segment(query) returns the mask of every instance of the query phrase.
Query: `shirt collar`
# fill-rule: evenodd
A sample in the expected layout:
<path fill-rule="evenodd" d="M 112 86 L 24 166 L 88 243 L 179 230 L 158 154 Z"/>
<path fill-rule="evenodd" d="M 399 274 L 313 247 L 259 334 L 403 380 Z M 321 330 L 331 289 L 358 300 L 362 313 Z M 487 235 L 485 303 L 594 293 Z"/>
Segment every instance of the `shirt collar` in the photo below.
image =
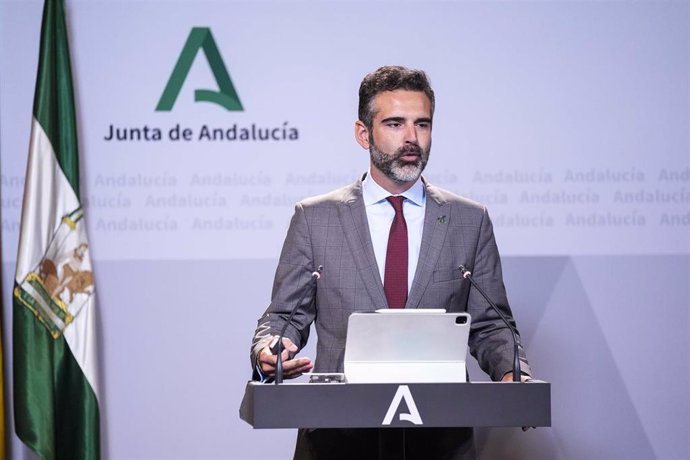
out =
<path fill-rule="evenodd" d="M 384 200 L 392 194 L 382 187 L 374 180 L 369 170 L 369 172 L 363 180 L 362 183 L 362 193 L 365 206 L 372 205 Z M 401 194 L 403 196 L 409 201 L 415 205 L 420 206 L 424 206 L 425 196 L 425 188 L 420 178 L 413 184 L 413 186 Z"/>

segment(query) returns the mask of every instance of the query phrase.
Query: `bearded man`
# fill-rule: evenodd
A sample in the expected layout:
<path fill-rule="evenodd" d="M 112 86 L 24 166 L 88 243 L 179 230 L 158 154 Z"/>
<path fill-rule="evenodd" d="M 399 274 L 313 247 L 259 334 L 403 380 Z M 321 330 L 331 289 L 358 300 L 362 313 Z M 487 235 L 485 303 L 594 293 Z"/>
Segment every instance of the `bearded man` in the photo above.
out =
<path fill-rule="evenodd" d="M 421 175 L 429 159 L 435 98 L 425 72 L 387 65 L 364 77 L 359 90 L 359 118 L 355 123 L 355 140 L 370 153 L 369 170 L 352 185 L 298 203 L 287 234 L 275 276 L 271 303 L 258 322 L 251 353 L 255 379 L 267 381 L 275 375 L 276 358 L 269 346 L 279 334 L 296 302 L 303 299 L 286 331 L 283 369 L 286 379 L 307 372 L 342 372 L 348 317 L 354 312 L 372 312 L 381 308 L 445 308 L 449 313 L 468 312 L 472 318 L 469 347 L 482 369 L 496 381 L 512 381 L 513 340 L 511 332 L 470 283 L 463 281 L 459 267 L 463 264 L 514 325 L 502 278 L 500 259 L 488 213 L 484 206 L 429 184 Z M 299 429 L 295 459 L 367 459 L 371 458 L 444 459 L 476 458 L 471 428 L 390 428 L 382 429 Z M 318 334 L 316 361 L 296 355 L 306 344 L 312 322 Z M 316 285 L 311 282 L 311 274 L 321 265 L 325 273 Z M 521 348 L 522 371 L 527 378 L 531 372 Z"/>

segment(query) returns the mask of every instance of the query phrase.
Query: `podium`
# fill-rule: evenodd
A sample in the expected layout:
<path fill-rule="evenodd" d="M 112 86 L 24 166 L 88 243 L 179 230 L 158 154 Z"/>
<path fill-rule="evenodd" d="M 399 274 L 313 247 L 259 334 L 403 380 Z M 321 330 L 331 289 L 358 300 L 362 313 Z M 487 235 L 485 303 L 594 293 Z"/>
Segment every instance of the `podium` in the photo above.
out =
<path fill-rule="evenodd" d="M 403 384 L 381 383 L 372 384 L 356 383 L 284 383 L 279 385 L 250 382 L 246 385 L 244 397 L 240 409 L 240 418 L 256 429 L 283 428 L 335 428 L 438 427 L 551 427 L 550 382 L 532 381 L 528 383 L 500 383 L 488 382 L 466 383 L 415 383 Z"/>

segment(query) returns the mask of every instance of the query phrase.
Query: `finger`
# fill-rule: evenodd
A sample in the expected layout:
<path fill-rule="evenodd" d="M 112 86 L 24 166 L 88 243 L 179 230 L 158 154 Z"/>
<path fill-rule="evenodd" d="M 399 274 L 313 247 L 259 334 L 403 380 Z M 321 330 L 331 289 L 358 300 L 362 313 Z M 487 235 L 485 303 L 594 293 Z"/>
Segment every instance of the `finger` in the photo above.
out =
<path fill-rule="evenodd" d="M 266 374 L 271 375 L 275 371 L 276 361 L 276 356 L 271 353 L 269 348 L 267 347 L 260 353 L 258 358 L 260 367 L 262 371 Z"/>
<path fill-rule="evenodd" d="M 313 366 L 310 360 L 308 359 L 292 360 L 287 361 L 284 363 L 283 374 L 284 377 L 289 378 L 297 377 L 312 369 Z M 267 364 L 261 366 L 262 372 L 269 376 L 275 376 L 276 367 L 273 365 Z M 298 364 L 294 362 L 299 361 Z"/>
<path fill-rule="evenodd" d="M 262 364 L 260 367 L 261 371 L 266 375 L 272 376 L 275 372 L 275 368 L 276 367 L 265 364 Z"/>
<path fill-rule="evenodd" d="M 288 338 L 283 338 L 283 348 L 288 351 L 294 353 L 298 352 L 298 347 Z"/>
<path fill-rule="evenodd" d="M 310 358 L 300 358 L 290 359 L 288 352 L 284 351 L 282 356 L 283 360 L 283 374 L 286 376 L 291 375 L 297 372 L 302 373 L 308 371 L 313 367 Z M 265 349 L 268 351 L 260 353 L 259 360 L 261 370 L 267 375 L 271 376 L 275 374 L 277 363 L 277 357 L 269 352 L 271 350 Z"/>
<path fill-rule="evenodd" d="M 285 361 L 283 364 L 284 371 L 291 371 L 298 368 L 309 366 L 311 365 L 311 360 L 308 358 L 297 358 Z"/>
<path fill-rule="evenodd" d="M 287 378 L 293 378 L 298 377 L 305 373 L 310 371 L 312 368 L 312 364 L 309 364 L 295 368 L 284 374 Z"/>
<path fill-rule="evenodd" d="M 298 348 L 289 338 L 285 337 L 282 340 L 282 349 L 295 353 L 298 351 Z M 277 344 L 278 336 L 273 336 L 273 340 L 270 342 L 268 347 L 271 352 L 275 354 L 277 350 Z"/>
<path fill-rule="evenodd" d="M 283 368 L 284 374 L 288 375 L 292 375 L 299 374 L 309 371 L 314 366 L 309 358 L 299 358 L 291 360 L 285 362 Z"/>
<path fill-rule="evenodd" d="M 271 353 L 270 351 L 266 350 L 267 351 L 262 351 L 259 356 L 259 362 L 263 364 L 268 364 L 275 365 L 276 361 L 276 356 Z"/>

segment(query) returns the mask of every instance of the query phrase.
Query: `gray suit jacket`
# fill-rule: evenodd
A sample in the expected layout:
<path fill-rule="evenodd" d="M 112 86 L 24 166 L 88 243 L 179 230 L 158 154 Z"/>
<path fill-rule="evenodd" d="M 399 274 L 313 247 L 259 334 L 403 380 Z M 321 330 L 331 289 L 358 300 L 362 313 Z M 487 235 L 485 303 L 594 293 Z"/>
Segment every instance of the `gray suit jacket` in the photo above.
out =
<path fill-rule="evenodd" d="M 286 335 L 301 349 L 307 341 L 311 324 L 315 323 L 318 339 L 314 372 L 342 372 L 348 318 L 352 312 L 369 312 L 388 307 L 372 245 L 362 194 L 362 179 L 353 184 L 326 194 L 306 199 L 296 205 L 277 268 L 270 305 L 259 320 L 252 349 L 252 364 L 255 364 L 255 353 L 266 345 L 269 336 L 279 334 L 290 312 L 307 288 L 308 292 L 287 329 Z M 502 278 L 501 265 L 491 223 L 486 208 L 476 203 L 424 182 L 427 196 L 424 227 L 418 265 L 405 308 L 444 308 L 450 312 L 467 312 L 471 314 L 470 352 L 494 381 L 512 370 L 513 343 L 511 333 L 482 297 L 460 274 L 459 266 L 463 265 L 473 272 L 473 277 L 514 325 Z M 312 273 L 320 264 L 324 267 L 322 276 L 315 287 L 308 288 Z M 529 366 L 521 349 L 522 371 L 530 375 Z"/>

